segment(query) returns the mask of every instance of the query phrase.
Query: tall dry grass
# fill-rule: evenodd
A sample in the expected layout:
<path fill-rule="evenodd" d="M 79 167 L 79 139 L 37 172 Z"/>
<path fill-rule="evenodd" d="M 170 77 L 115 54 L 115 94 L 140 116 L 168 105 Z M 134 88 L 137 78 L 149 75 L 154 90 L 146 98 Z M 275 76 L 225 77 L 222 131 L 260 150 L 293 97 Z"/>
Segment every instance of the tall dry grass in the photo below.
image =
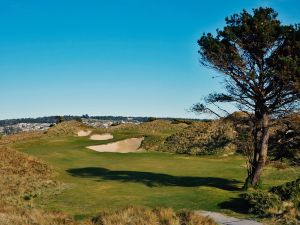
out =
<path fill-rule="evenodd" d="M 15 205 L 7 204 L 9 203 L 0 202 L 0 224 L 3 225 L 75 225 L 79 224 L 77 223 L 70 217 L 62 213 L 58 212 L 46 212 L 40 209 L 33 208 L 19 207 Z"/>
<path fill-rule="evenodd" d="M 52 171 L 50 167 L 36 158 L 24 154 L 2 145 L 0 148 L 0 224 L 3 225 L 72 225 L 76 224 L 72 219 L 63 213 L 55 212 L 46 212 L 40 209 L 35 208 L 33 201 L 36 198 L 44 194 L 48 195 L 57 191 L 60 191 L 61 187 L 60 183 L 53 180 Z"/>
<path fill-rule="evenodd" d="M 95 225 L 218 225 L 213 220 L 207 217 L 204 217 L 193 212 L 187 211 L 183 211 L 176 214 L 172 209 L 166 208 L 146 209 L 148 208 L 130 206 L 113 212 L 102 212 L 96 217 L 92 220 Z"/>

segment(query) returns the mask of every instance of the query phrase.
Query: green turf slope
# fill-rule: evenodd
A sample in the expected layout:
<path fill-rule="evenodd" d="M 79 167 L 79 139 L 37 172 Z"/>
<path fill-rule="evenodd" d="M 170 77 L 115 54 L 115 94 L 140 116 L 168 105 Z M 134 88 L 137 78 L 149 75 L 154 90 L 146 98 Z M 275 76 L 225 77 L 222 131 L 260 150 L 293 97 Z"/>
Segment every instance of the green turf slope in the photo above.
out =
<path fill-rule="evenodd" d="M 221 211 L 242 217 L 245 209 L 243 202 L 239 197 L 246 174 L 245 159 L 239 156 L 221 157 L 198 157 L 156 152 L 130 153 L 126 154 L 114 153 L 100 153 L 87 149 L 86 146 L 111 142 L 126 138 L 126 135 L 115 135 L 114 140 L 104 141 L 93 141 L 85 137 L 47 137 L 36 140 L 19 142 L 12 147 L 38 157 L 51 165 L 56 172 L 57 179 L 66 184 L 66 189 L 61 193 L 39 202 L 37 202 L 45 208 L 65 211 L 79 218 L 93 215 L 103 209 L 115 209 L 121 206 L 134 205 L 153 207 L 170 207 L 176 210 L 183 209 L 199 209 L 215 211 Z M 264 173 L 264 189 L 294 179 L 300 175 L 300 169 L 288 168 L 284 170 L 278 170 L 269 166 Z"/>

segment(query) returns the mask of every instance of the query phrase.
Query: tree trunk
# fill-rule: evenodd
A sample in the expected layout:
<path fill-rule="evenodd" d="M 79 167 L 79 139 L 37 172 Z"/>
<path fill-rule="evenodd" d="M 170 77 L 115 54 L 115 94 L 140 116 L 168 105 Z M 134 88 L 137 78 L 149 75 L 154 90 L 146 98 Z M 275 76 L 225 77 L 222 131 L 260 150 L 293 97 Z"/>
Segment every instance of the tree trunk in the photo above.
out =
<path fill-rule="evenodd" d="M 261 175 L 267 159 L 268 144 L 269 138 L 269 115 L 265 113 L 265 114 L 262 115 L 261 124 L 261 132 L 260 143 L 258 151 L 256 156 L 254 168 L 253 173 L 251 177 L 251 184 L 252 186 L 256 186 L 259 181 Z"/>

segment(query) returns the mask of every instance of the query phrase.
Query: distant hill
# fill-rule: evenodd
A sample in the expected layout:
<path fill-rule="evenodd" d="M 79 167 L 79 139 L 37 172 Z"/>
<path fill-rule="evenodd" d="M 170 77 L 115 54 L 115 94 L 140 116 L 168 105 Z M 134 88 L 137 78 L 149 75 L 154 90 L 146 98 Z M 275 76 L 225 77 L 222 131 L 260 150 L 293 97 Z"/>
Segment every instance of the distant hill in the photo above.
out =
<path fill-rule="evenodd" d="M 44 116 L 46 117 L 30 118 L 24 118 L 12 119 L 0 120 L 0 126 L 7 126 L 14 125 L 20 123 L 55 123 L 58 121 L 58 117 L 60 117 L 62 116 Z M 85 118 L 95 119 L 104 120 L 108 120 L 119 121 L 123 120 L 127 121 L 129 119 L 128 117 L 118 116 L 90 116 L 86 115 L 80 116 L 64 115 L 63 117 L 65 121 L 76 120 L 76 119 Z M 132 119 L 140 121 L 140 122 L 147 121 L 148 117 L 129 117 L 132 118 Z"/>
<path fill-rule="evenodd" d="M 21 123 L 57 123 L 59 117 L 63 117 L 65 121 L 75 120 L 83 118 L 95 119 L 100 120 L 121 121 L 128 121 L 133 120 L 141 122 L 145 122 L 149 120 L 149 119 L 153 119 L 153 117 L 135 117 L 115 116 L 90 116 L 86 115 L 78 116 L 69 115 L 66 115 L 62 116 L 49 116 L 34 118 L 26 118 L 10 119 L 0 120 L 0 127 L 9 126 Z M 199 120 L 197 119 L 176 118 L 174 118 L 168 117 L 170 118 L 158 118 L 156 119 L 175 120 L 197 121 Z"/>

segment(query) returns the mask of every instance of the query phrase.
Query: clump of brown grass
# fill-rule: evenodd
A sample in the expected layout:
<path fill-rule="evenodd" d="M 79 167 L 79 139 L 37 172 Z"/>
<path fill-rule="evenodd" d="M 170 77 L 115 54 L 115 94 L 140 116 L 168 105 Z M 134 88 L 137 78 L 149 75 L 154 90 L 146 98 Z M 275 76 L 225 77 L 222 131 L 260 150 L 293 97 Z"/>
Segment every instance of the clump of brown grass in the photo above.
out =
<path fill-rule="evenodd" d="M 164 225 L 171 225 L 180 224 L 179 218 L 178 218 L 176 214 L 172 209 L 168 208 L 157 208 L 153 210 L 153 211 L 156 215 L 158 218 L 159 224 Z"/>
<path fill-rule="evenodd" d="M 20 207 L 6 203 L 2 202 L 0 202 L 0 224 L 3 225 L 75 225 L 77 224 L 73 219 L 66 215 L 62 213 L 56 212 L 46 212 L 40 209 Z"/>
<path fill-rule="evenodd" d="M 126 207 L 126 208 L 113 212 L 103 212 L 101 213 L 96 217 L 92 220 L 95 225 L 121 225 L 125 224 L 136 225 L 157 225 L 158 223 L 158 218 L 153 214 L 151 210 L 143 208 L 131 207 Z"/>
<path fill-rule="evenodd" d="M 150 209 L 139 207 L 134 207 L 130 206 L 113 212 L 102 212 L 96 217 L 92 220 L 95 225 L 156 225 L 216 225 L 216 223 L 211 219 L 207 217 L 202 216 L 189 211 L 183 211 L 176 214 L 172 209 L 166 209 L 162 208 Z"/>
<path fill-rule="evenodd" d="M 217 225 L 217 223 L 212 219 L 206 216 L 205 217 L 190 211 L 185 210 L 178 213 L 178 217 L 180 218 L 180 225 Z"/>

